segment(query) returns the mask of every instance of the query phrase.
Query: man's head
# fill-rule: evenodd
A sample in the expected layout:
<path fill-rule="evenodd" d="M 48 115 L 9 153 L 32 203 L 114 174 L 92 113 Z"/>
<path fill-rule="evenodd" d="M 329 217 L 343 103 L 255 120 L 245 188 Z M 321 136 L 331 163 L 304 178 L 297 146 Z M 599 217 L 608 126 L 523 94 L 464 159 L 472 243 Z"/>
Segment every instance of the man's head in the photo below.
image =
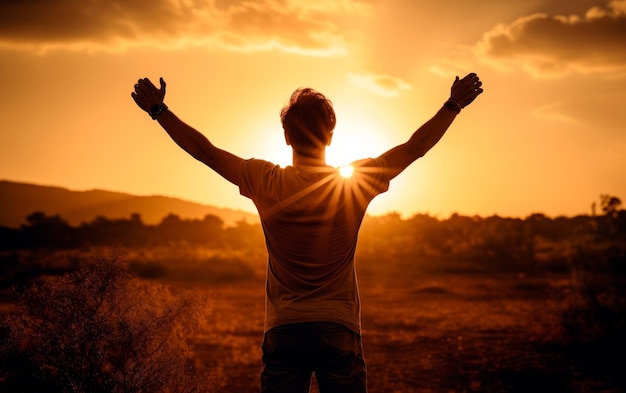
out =
<path fill-rule="evenodd" d="M 335 113 L 332 106 L 332 102 L 322 94 L 310 88 L 299 88 L 291 96 L 288 104 L 282 109 L 280 114 L 287 144 L 292 146 L 293 149 L 299 154 L 307 156 L 315 156 L 317 152 L 324 150 L 326 146 L 330 144 L 333 132 L 336 122 Z"/>

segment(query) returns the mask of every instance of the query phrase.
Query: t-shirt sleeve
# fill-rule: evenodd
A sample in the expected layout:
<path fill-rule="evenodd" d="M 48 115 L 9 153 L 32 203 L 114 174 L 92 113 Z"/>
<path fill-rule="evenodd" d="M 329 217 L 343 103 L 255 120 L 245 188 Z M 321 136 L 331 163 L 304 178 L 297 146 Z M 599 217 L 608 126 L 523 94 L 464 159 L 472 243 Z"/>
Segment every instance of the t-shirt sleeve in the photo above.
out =
<path fill-rule="evenodd" d="M 373 197 L 388 190 L 390 181 L 389 177 L 387 174 L 385 163 L 383 159 L 379 158 L 370 158 L 356 161 L 352 165 L 355 171 L 355 175 L 362 179 L 358 182 L 364 190 Z"/>
<path fill-rule="evenodd" d="M 253 199 L 257 196 L 267 174 L 275 168 L 275 165 L 267 161 L 256 159 L 250 159 L 244 161 L 241 167 L 241 180 L 239 186 L 240 195 Z"/>

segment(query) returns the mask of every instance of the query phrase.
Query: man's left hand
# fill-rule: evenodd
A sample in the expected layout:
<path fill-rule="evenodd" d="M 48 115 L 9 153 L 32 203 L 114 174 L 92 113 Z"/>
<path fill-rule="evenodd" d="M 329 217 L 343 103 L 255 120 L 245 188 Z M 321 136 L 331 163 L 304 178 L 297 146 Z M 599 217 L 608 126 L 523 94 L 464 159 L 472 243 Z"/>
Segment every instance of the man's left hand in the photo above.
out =
<path fill-rule="evenodd" d="M 163 102 L 166 90 L 166 84 L 163 78 L 160 78 L 160 88 L 157 88 L 148 78 L 144 78 L 138 80 L 134 87 L 135 91 L 131 93 L 132 98 L 141 109 L 147 112 L 154 106 Z"/>

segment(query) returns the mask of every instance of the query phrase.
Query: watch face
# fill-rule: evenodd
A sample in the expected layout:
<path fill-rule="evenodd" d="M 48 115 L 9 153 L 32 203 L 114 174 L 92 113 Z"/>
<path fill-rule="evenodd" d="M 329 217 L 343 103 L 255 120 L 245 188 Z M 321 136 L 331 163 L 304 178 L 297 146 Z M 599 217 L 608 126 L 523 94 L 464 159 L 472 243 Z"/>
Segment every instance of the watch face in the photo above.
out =
<path fill-rule="evenodd" d="M 160 104 L 156 104 L 152 106 L 149 111 L 150 114 L 157 114 L 159 113 L 161 109 L 161 105 Z"/>
<path fill-rule="evenodd" d="M 460 113 L 461 109 L 461 105 L 451 100 L 449 100 L 445 102 L 445 106 L 449 109 L 450 109 L 458 113 Z"/>
<path fill-rule="evenodd" d="M 169 108 L 163 103 L 159 103 L 154 105 L 148 110 L 148 114 L 154 119 L 163 112 Z"/>

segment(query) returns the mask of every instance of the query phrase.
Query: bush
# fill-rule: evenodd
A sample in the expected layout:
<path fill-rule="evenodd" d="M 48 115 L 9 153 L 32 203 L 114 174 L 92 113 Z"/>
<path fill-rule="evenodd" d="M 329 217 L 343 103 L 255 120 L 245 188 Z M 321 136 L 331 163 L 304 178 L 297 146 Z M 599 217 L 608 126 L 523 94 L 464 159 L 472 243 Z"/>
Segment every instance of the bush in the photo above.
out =
<path fill-rule="evenodd" d="M 579 242 L 570 262 L 570 277 L 566 286 L 557 298 L 556 313 L 560 327 L 558 335 L 560 340 L 569 344 L 602 347 L 609 347 L 617 351 L 626 348 L 626 277 L 621 269 L 617 269 L 611 258 L 611 246 L 583 239 Z"/>
<path fill-rule="evenodd" d="M 560 315 L 564 338 L 571 343 L 580 344 L 596 344 L 623 345 L 626 331 L 626 306 L 624 298 L 607 274 L 596 274 L 584 271 L 580 271 L 572 276 L 572 286 L 568 292 Z"/>
<path fill-rule="evenodd" d="M 131 276 L 116 256 L 97 260 L 75 272 L 54 278 L 29 288 L 20 294 L 15 311 L 8 316 L 3 324 L 2 363 L 3 391 L 72 392 L 183 392 L 208 391 L 206 373 L 195 369 L 192 359 L 192 350 L 187 340 L 199 327 L 207 307 L 200 303 L 199 295 L 185 294 L 174 294 L 170 288 L 162 285 L 149 284 Z"/>

